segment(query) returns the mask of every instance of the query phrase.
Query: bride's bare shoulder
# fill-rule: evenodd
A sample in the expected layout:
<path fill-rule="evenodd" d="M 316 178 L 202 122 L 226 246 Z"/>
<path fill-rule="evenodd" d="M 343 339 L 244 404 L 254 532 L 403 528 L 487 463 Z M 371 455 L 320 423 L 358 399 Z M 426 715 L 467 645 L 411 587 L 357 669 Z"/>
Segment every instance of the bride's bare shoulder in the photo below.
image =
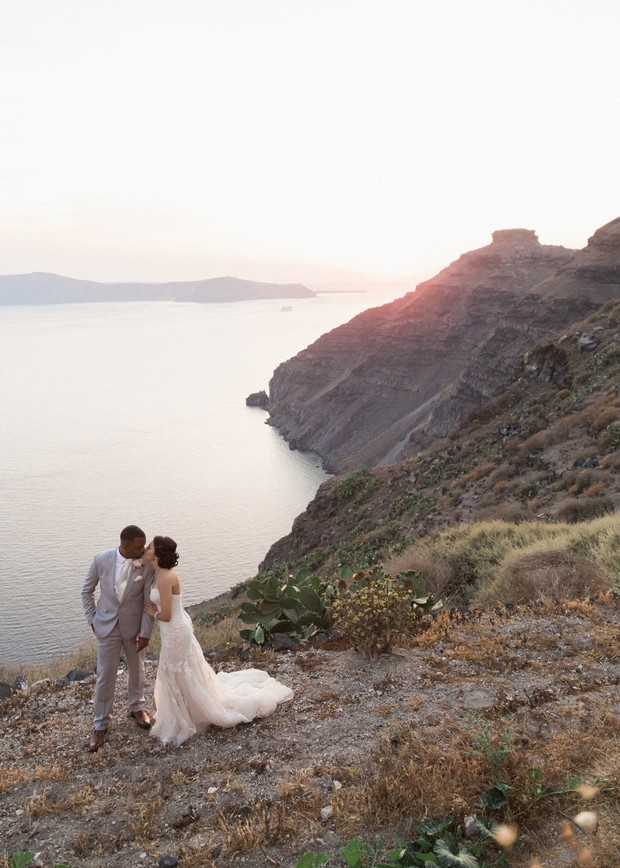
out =
<path fill-rule="evenodd" d="M 166 571 L 167 576 L 167 580 L 171 587 L 175 588 L 180 586 L 180 582 L 178 574 L 175 568 L 172 568 Z"/>
<path fill-rule="evenodd" d="M 167 569 L 163 570 L 160 570 L 157 576 L 157 582 L 161 587 L 161 584 L 174 585 L 178 582 L 178 577 L 174 569 Z"/>

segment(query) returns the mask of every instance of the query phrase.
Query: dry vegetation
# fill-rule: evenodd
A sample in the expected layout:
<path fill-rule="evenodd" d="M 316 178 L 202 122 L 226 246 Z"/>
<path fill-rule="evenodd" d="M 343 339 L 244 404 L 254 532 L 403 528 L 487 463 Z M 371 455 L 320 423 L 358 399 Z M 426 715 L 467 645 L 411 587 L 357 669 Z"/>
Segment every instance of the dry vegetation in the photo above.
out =
<path fill-rule="evenodd" d="M 525 866 L 620 865 L 618 738 L 620 659 L 618 603 L 610 592 L 589 599 L 549 601 L 532 606 L 480 608 L 439 615 L 424 633 L 371 665 L 340 639 L 322 645 L 304 644 L 294 653 L 253 652 L 253 660 L 241 665 L 235 646 L 211 657 L 216 669 L 258 664 L 295 688 L 296 700 L 266 720 L 230 731 L 213 730 L 177 749 L 164 749 L 128 721 L 123 710 L 124 677 L 119 678 L 116 718 L 104 751 L 92 757 L 84 750 L 90 727 L 91 683 L 51 685 L 3 703 L 0 748 L 0 831 L 6 867 L 10 856 L 26 849 L 40 853 L 41 865 L 100 866 L 155 865 L 164 854 L 174 855 L 182 866 L 293 866 L 305 851 L 326 852 L 331 866 L 344 865 L 340 853 L 348 839 L 358 835 L 371 844 L 378 833 L 386 846 L 415 836 L 415 825 L 425 817 L 481 815 L 476 800 L 498 780 L 515 788 L 498 818 L 520 830 L 509 864 Z M 596 813 L 601 825 L 596 836 L 579 830 L 571 820 L 584 806 Z M 591 800 L 565 786 L 571 775 L 593 788 Z M 539 769 L 546 793 L 536 795 L 527 769 Z M 149 690 L 153 685 L 155 663 L 148 665 Z M 321 809 L 328 807 L 332 816 L 321 820 Z"/>

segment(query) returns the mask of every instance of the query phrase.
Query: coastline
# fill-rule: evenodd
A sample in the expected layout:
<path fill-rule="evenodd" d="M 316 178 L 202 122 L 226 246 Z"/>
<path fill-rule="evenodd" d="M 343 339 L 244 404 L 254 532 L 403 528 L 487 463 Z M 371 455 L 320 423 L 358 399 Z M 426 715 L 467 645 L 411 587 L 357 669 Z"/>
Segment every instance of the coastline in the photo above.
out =
<path fill-rule="evenodd" d="M 92 665 L 93 672 L 96 653 L 94 639 L 90 639 L 73 650 L 50 656 L 46 662 L 37 663 L 33 662 L 0 664 L 0 685 L 11 686 L 17 681 L 24 678 L 28 681 L 33 683 L 48 678 L 64 678 L 72 669 L 82 669 Z M 246 598 L 243 592 L 234 597 L 231 589 L 211 598 L 184 607 L 193 621 L 203 613 L 215 612 L 223 610 L 230 605 L 232 609 Z M 241 646 L 241 638 L 237 637 Z M 230 617 L 235 617 L 231 612 Z M 154 645 L 158 648 L 158 642 Z M 0 690 L 0 701 L 2 696 Z"/>
<path fill-rule="evenodd" d="M 232 589 L 229 590 L 221 593 L 212 598 L 207 599 L 195 604 L 184 606 L 185 609 L 192 618 L 203 612 L 213 610 L 227 604 L 232 604 L 234 599 L 242 601 L 244 595 L 240 593 L 237 597 L 233 597 L 232 593 Z"/>

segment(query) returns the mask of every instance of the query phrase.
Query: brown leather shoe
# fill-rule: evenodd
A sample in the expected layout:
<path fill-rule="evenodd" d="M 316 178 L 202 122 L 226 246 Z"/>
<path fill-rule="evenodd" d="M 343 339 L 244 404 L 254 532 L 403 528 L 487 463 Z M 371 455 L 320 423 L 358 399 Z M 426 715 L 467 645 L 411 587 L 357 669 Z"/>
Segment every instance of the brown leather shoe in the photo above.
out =
<path fill-rule="evenodd" d="M 107 733 L 107 729 L 102 730 L 94 730 L 90 739 L 88 747 L 88 752 L 96 753 L 99 749 L 103 747 Z"/>
<path fill-rule="evenodd" d="M 132 717 L 134 718 L 138 726 L 143 729 L 148 730 L 152 727 L 152 722 L 148 714 L 145 710 L 140 710 L 135 712 L 131 712 Z"/>

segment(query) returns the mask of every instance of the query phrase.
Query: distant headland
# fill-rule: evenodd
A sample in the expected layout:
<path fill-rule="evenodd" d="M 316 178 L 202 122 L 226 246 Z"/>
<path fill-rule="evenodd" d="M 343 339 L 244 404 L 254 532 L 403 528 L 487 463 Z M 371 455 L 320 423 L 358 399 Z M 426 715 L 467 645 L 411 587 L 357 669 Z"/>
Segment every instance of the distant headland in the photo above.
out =
<path fill-rule="evenodd" d="M 31 274 L 15 275 L 0 275 L 0 305 L 39 305 L 94 302 L 163 301 L 209 303 L 232 302 L 236 301 L 315 297 L 317 293 L 301 284 L 282 284 L 251 281 L 229 276 L 192 281 L 157 283 L 136 282 L 118 283 L 107 283 L 76 279 L 50 273 L 35 272 Z"/>

